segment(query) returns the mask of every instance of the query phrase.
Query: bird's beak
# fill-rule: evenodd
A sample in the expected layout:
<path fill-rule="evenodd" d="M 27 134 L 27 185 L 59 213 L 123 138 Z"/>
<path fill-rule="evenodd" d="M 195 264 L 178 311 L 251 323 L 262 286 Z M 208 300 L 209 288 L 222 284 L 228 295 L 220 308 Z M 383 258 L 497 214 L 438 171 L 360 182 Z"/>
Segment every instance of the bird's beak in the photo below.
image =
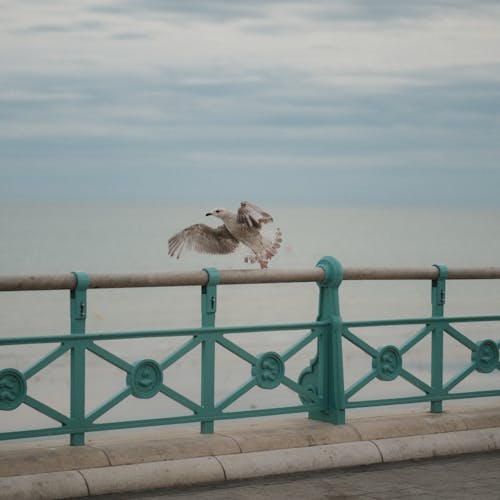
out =
<path fill-rule="evenodd" d="M 206 213 L 206 216 L 214 215 L 211 213 L 213 212 L 210 212 Z"/>

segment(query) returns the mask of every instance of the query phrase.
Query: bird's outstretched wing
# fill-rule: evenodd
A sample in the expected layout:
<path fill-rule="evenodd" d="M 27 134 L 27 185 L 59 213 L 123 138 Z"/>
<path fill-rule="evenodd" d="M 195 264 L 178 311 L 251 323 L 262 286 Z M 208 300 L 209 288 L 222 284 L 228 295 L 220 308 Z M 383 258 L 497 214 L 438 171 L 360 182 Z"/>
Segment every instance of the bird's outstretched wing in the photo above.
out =
<path fill-rule="evenodd" d="M 168 242 L 169 256 L 175 256 L 179 258 L 183 250 L 194 250 L 202 253 L 215 254 L 225 254 L 232 253 L 238 247 L 239 243 L 231 234 L 224 225 L 214 228 L 204 224 L 195 224 L 184 229 L 170 238 Z"/>
<path fill-rule="evenodd" d="M 273 222 L 272 216 L 259 207 L 249 202 L 243 201 L 237 213 L 237 222 L 242 224 L 246 224 L 249 228 L 255 228 L 259 229 L 261 225 L 266 223 Z"/>

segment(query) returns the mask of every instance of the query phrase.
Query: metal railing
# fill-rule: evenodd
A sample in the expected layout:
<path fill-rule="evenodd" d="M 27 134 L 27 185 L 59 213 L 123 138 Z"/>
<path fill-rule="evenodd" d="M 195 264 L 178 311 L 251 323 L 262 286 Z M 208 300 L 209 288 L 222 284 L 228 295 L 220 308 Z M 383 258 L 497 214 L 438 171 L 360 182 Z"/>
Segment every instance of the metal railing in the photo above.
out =
<path fill-rule="evenodd" d="M 0 355 L 0 410 L 12 411 L 24 404 L 55 421 L 54 427 L 4 432 L 0 432 L 0 439 L 10 439 L 69 434 L 73 445 L 83 445 L 86 432 L 193 422 L 200 422 L 202 433 L 213 433 L 214 421 L 247 417 L 307 412 L 310 418 L 338 424 L 345 423 L 345 411 L 350 408 L 428 402 L 432 412 L 441 412 L 443 400 L 500 396 L 500 389 L 456 392 L 455 387 L 474 372 L 491 373 L 499 369 L 499 340 L 485 339 L 475 343 L 454 326 L 461 323 L 500 321 L 500 315 L 444 317 L 446 281 L 450 279 L 500 279 L 500 268 L 450 268 L 440 265 L 410 268 L 345 268 L 333 257 L 324 257 L 312 270 L 218 270 L 209 268 L 199 271 L 146 274 L 88 274 L 79 272 L 55 275 L 19 276 L 0 276 L 0 291 L 45 290 L 70 290 L 70 334 L 0 339 L 0 349 L 9 346 L 28 346 L 38 344 L 57 344 L 56 348 L 23 371 L 8 366 L 6 358 Z M 196 328 L 108 333 L 86 333 L 87 290 L 100 288 L 161 287 L 168 286 L 201 286 L 201 328 Z M 315 322 L 216 327 L 217 287 L 221 284 L 315 282 L 319 285 L 319 311 Z M 343 321 L 339 304 L 339 287 L 344 280 L 431 280 L 432 317 L 363 321 Z M 70 354 L 70 377 L 69 414 L 64 414 L 30 394 L 30 379 L 69 351 Z M 87 413 L 85 402 L 86 356 L 88 351 L 123 372 L 123 388 L 109 400 Z M 127 398 L 149 399 L 159 394 L 171 399 L 186 409 L 189 415 L 99 423 L 95 422 Z M 165 353 L 160 360 L 144 359 L 131 363 L 98 344 L 106 340 L 160 338 L 186 337 L 184 344 L 172 352 Z M 201 394 L 199 404 L 171 387 L 164 381 L 163 371 L 201 345 Z M 250 376 L 245 383 L 216 403 L 214 394 L 215 356 L 216 344 L 249 365 Z M 283 353 L 269 351 L 255 356 L 231 338 L 240 333 L 290 331 L 309 331 Z M 271 390 L 283 385 L 297 395 L 297 405 L 239 411 L 227 409 L 254 387 Z M 355 327 L 414 325 L 420 329 L 399 347 L 392 345 L 375 348 L 352 332 Z M 385 382 L 403 378 L 422 394 L 416 396 L 354 401 L 354 396 L 375 379 Z M 431 339 L 431 376 L 428 384 L 405 368 L 402 357 L 429 335 Z M 349 387 L 344 387 L 343 341 L 351 343 L 372 358 L 366 373 Z M 470 363 L 448 380 L 443 379 L 443 339 L 446 334 L 470 350 Z M 312 342 L 316 342 L 316 354 L 295 381 L 287 375 L 286 363 Z"/>

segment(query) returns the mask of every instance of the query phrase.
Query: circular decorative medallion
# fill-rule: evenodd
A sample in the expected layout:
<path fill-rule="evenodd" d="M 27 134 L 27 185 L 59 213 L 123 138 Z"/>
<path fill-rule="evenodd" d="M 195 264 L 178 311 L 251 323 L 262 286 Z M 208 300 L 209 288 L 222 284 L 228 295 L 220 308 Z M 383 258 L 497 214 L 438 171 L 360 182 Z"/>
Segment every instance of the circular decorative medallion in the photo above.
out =
<path fill-rule="evenodd" d="M 252 375 L 256 377 L 257 383 L 258 386 L 265 389 L 272 389 L 276 387 L 281 383 L 285 370 L 285 365 L 280 355 L 274 352 L 267 352 L 258 356 L 257 363 L 256 365 L 252 367 Z"/>
<path fill-rule="evenodd" d="M 127 383 L 130 387 L 134 396 L 138 398 L 146 399 L 155 396 L 158 392 L 163 381 L 163 372 L 160 366 L 156 361 L 147 359 L 135 363 L 132 372 L 127 375 Z"/>
<path fill-rule="evenodd" d="M 21 405 L 25 397 L 27 390 L 27 386 L 26 381 L 22 373 L 15 369 L 8 369 L 0 370 L 0 410 L 12 410 Z"/>
<path fill-rule="evenodd" d="M 478 343 L 476 351 L 472 353 L 471 359 L 475 364 L 476 370 L 482 373 L 489 373 L 493 371 L 497 367 L 499 359 L 499 350 L 496 344 L 493 340 L 485 340 Z"/>
<path fill-rule="evenodd" d="M 378 356 L 374 358 L 372 364 L 373 368 L 377 370 L 377 378 L 383 381 L 392 381 L 398 376 L 402 367 L 402 357 L 397 347 L 393 346 L 386 346 L 379 349 Z"/>

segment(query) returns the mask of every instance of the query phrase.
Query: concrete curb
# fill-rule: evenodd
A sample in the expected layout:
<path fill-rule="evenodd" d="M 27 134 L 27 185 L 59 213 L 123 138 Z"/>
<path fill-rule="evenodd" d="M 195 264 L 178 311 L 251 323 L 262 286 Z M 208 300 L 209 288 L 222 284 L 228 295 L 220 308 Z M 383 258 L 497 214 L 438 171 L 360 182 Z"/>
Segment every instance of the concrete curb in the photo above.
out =
<path fill-rule="evenodd" d="M 219 435 L 205 436 L 188 432 L 187 446 L 182 447 L 182 436 L 165 440 L 158 439 L 156 448 L 150 440 L 126 441 L 103 441 L 97 450 L 90 446 L 74 448 L 62 447 L 18 450 L 13 446 L 0 448 L 0 491 L 0 499 L 46 499 L 69 498 L 177 487 L 308 471 L 489 451 L 500 450 L 500 407 L 484 411 L 437 415 L 425 414 L 406 416 L 391 416 L 354 420 L 343 427 L 301 419 L 268 422 L 242 426 L 226 426 Z M 74 469 L 39 472 L 42 466 Z M 19 464 L 6 465 L 17 457 Z M 29 453 L 33 461 L 25 461 Z M 122 463 L 133 459 L 135 463 Z M 3 452 L 11 450 L 12 456 Z M 42 458 L 37 461 L 37 452 Z"/>
<path fill-rule="evenodd" d="M 77 471 L 66 471 L 62 472 L 56 472 L 12 477 L 0 479 L 0 498 L 12 500 L 13 499 L 26 500 L 33 499 L 56 499 L 88 496 L 88 488 L 82 475 Z"/>
<path fill-rule="evenodd" d="M 164 488 L 185 486 L 195 484 L 204 484 L 212 482 L 220 482 L 225 480 L 224 470 L 216 457 L 201 457 L 199 458 L 185 459 L 170 461 L 156 462 L 100 468 L 89 469 L 81 471 L 87 485 L 89 495 L 96 495 Z"/>
<path fill-rule="evenodd" d="M 236 480 L 290 473 L 303 472 L 350 466 L 375 464 L 381 462 L 381 457 L 377 448 L 372 442 L 365 441 L 361 442 L 343 443 L 329 445 L 321 445 L 308 447 L 246 453 L 235 455 L 225 455 L 218 458 L 225 472 L 227 480 Z"/>

